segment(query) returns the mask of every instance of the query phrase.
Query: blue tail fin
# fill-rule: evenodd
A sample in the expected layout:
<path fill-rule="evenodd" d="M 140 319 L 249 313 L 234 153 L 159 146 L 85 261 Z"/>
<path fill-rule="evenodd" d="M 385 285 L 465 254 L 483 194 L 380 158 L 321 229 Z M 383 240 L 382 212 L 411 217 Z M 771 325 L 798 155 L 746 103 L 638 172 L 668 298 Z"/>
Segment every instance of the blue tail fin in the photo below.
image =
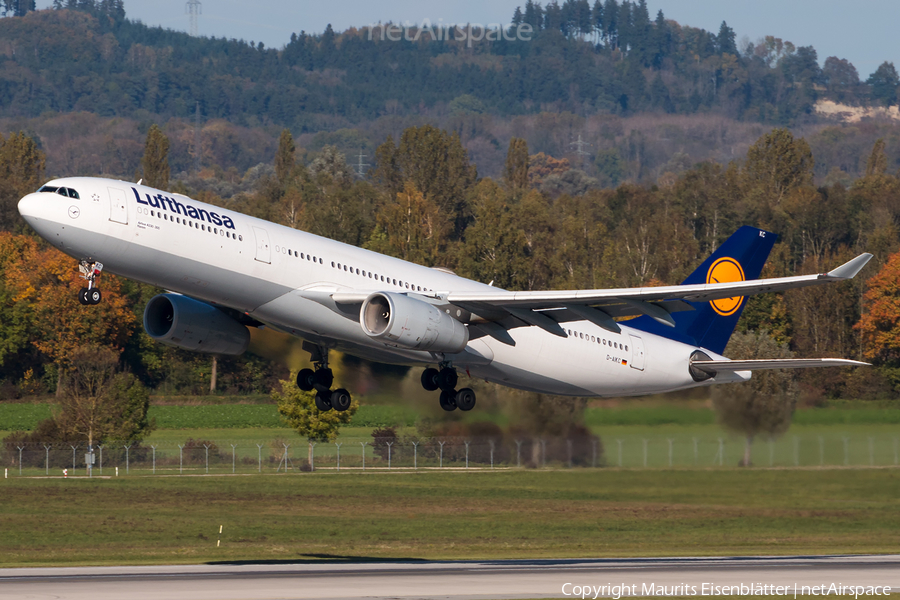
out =
<path fill-rule="evenodd" d="M 706 302 L 688 302 L 695 310 L 672 313 L 676 324 L 674 328 L 660 323 L 646 316 L 627 321 L 627 326 L 657 335 L 708 349 L 722 355 L 746 303 L 746 298 L 738 297 Z M 744 225 L 729 238 L 684 281 L 682 285 L 758 279 L 778 235 Z"/>

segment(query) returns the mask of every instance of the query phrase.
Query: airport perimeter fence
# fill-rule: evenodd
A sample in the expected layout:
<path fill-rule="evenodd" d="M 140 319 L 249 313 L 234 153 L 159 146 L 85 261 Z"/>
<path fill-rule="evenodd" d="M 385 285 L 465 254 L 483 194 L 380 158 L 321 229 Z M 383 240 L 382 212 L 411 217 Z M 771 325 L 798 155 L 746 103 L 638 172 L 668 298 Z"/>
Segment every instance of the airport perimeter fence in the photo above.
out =
<path fill-rule="evenodd" d="M 346 438 L 333 442 L 310 443 L 300 438 L 250 442 L 238 441 L 187 440 L 183 443 L 143 442 L 107 442 L 94 446 L 92 476 L 282 473 L 353 470 L 405 470 L 547 468 L 725 468 L 738 466 L 744 454 L 744 440 L 730 437 L 606 438 L 605 443 L 595 436 L 571 438 Z M 900 466 L 900 432 L 896 435 L 805 436 L 788 434 L 777 440 L 755 442 L 752 447 L 752 464 L 759 467 L 874 466 Z M 86 443 L 3 443 L 4 477 L 50 475 L 87 476 L 86 464 L 90 459 Z"/>

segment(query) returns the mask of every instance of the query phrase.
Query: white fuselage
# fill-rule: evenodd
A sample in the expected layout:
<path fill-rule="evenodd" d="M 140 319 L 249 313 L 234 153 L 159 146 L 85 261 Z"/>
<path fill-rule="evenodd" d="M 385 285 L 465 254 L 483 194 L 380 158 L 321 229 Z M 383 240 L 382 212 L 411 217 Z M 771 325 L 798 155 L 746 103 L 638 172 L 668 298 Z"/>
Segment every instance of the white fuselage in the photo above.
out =
<path fill-rule="evenodd" d="M 696 347 L 620 325 L 620 333 L 612 333 L 585 320 L 562 324 L 569 337 L 561 337 L 530 325 L 508 330 L 514 345 L 487 336 L 471 340 L 461 354 L 448 355 L 394 348 L 368 336 L 359 323 L 359 316 L 302 296 L 304 292 L 398 292 L 438 298 L 452 292 L 498 290 L 474 281 L 165 192 L 132 183 L 98 178 L 63 178 L 48 183 L 77 190 L 79 200 L 48 192 L 31 194 L 22 199 L 18 208 L 29 224 L 45 239 L 74 258 L 101 261 L 106 271 L 240 311 L 272 327 L 324 346 L 379 362 L 410 365 L 430 365 L 446 360 L 470 375 L 512 387 L 544 393 L 579 396 L 617 396 L 656 393 L 749 378 L 749 373 L 723 374 L 698 384 L 688 372 L 689 357 Z M 714 358 L 723 358 L 706 350 Z"/>

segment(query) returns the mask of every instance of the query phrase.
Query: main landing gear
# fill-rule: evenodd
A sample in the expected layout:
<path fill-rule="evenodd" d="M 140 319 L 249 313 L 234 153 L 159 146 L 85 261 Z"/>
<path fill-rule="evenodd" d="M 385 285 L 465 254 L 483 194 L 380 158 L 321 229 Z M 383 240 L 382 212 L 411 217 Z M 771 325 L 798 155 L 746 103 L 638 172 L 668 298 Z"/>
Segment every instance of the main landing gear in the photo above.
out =
<path fill-rule="evenodd" d="M 441 390 L 440 397 L 440 406 L 446 411 L 452 411 L 458 408 L 463 411 L 468 411 L 475 407 L 476 399 L 476 394 L 471 388 L 464 388 L 458 391 L 455 389 L 458 382 L 458 375 L 455 369 L 447 365 L 442 365 L 442 369 L 427 368 L 422 372 L 421 381 L 424 390 L 431 391 Z"/>
<path fill-rule="evenodd" d="M 317 409 L 324 412 L 333 409 L 341 412 L 346 410 L 350 407 L 352 400 L 350 393 L 345 389 L 341 388 L 331 391 L 334 378 L 332 370 L 328 366 L 328 349 L 315 345 L 304 343 L 303 347 L 310 352 L 315 369 L 302 369 L 297 375 L 297 387 L 304 391 L 316 391 L 315 402 Z"/>
<path fill-rule="evenodd" d="M 79 302 L 83 305 L 94 305 L 99 304 L 102 299 L 102 295 L 99 289 L 95 287 L 95 283 L 103 268 L 102 263 L 96 262 L 88 259 L 84 259 L 79 262 L 79 269 L 82 278 L 87 281 L 87 287 L 82 287 L 78 294 Z"/>

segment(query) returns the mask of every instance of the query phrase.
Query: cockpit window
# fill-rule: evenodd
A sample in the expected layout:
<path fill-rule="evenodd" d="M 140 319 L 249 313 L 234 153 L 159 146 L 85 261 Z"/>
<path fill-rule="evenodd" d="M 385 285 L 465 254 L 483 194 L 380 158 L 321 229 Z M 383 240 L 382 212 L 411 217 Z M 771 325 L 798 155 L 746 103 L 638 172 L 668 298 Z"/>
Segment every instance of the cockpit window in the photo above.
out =
<path fill-rule="evenodd" d="M 38 190 L 38 192 L 55 193 L 64 197 L 76 199 L 80 199 L 80 196 L 76 190 L 70 188 L 60 187 L 45 185 Z"/>

